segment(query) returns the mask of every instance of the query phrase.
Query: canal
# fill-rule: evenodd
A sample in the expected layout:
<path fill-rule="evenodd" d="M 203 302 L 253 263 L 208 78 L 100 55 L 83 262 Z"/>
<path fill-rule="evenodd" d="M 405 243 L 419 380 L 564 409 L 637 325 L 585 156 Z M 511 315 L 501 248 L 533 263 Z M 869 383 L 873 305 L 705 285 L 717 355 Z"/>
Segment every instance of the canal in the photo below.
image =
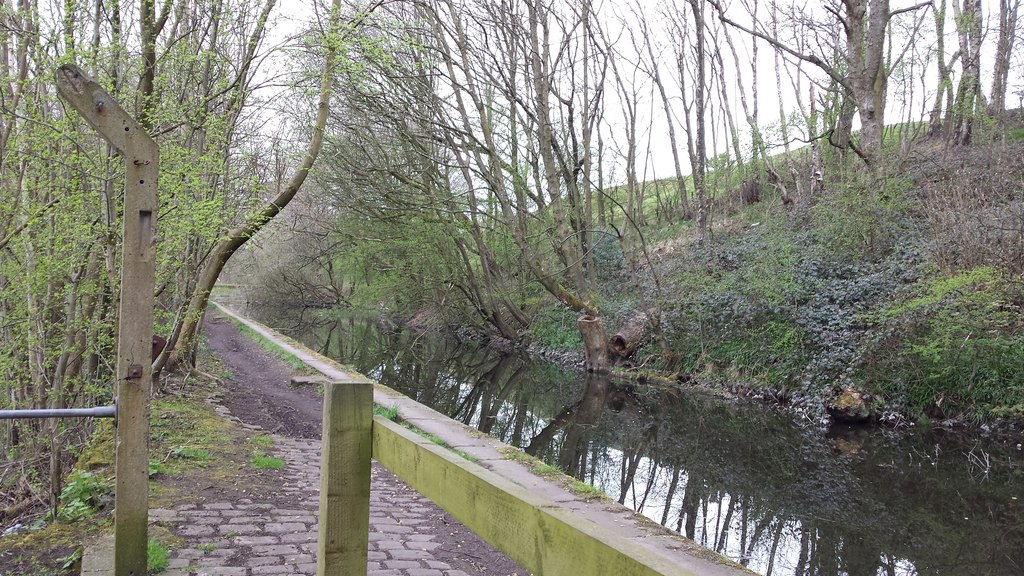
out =
<path fill-rule="evenodd" d="M 720 399 L 694 390 L 613 382 L 605 378 L 588 377 L 534 357 L 500 354 L 476 344 L 411 333 L 371 316 L 292 310 L 241 308 L 241 312 L 449 416 L 523 450 L 602 490 L 610 497 L 761 574 L 794 576 L 927 575 L 1024 575 L 1024 455 L 1020 447 L 938 430 L 895 431 L 881 428 L 834 428 L 826 433 L 807 429 L 763 406 Z"/>

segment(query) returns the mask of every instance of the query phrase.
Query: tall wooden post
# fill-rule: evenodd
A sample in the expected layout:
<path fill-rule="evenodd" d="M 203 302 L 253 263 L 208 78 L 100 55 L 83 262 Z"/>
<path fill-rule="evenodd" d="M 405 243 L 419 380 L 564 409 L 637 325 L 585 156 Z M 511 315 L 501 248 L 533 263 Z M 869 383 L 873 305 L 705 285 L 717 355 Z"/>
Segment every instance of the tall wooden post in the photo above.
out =
<path fill-rule="evenodd" d="M 365 576 L 367 572 L 372 434 L 372 409 L 373 395 L 372 382 L 332 382 L 325 385 L 321 458 L 321 477 L 317 557 L 317 576 Z"/>
<path fill-rule="evenodd" d="M 121 278 L 116 381 L 117 412 L 114 563 L 116 576 L 145 576 L 147 569 L 149 398 L 152 384 L 151 365 L 151 349 L 154 297 L 154 231 L 157 206 L 157 181 L 159 169 L 159 150 L 157 144 L 139 125 L 103 88 L 74 65 L 66 63 L 56 71 L 56 84 L 61 95 L 125 160 L 125 180 Z"/>

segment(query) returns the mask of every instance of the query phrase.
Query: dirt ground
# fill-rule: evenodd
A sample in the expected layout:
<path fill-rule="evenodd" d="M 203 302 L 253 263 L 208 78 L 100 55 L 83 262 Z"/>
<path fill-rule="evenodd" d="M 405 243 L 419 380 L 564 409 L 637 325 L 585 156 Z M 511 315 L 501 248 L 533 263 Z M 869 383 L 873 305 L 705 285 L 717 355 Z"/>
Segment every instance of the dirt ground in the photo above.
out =
<path fill-rule="evenodd" d="M 312 387 L 289 387 L 291 371 L 259 344 L 243 334 L 230 322 L 211 313 L 205 320 L 204 332 L 214 354 L 230 372 L 230 377 L 225 379 L 224 403 L 231 413 L 247 424 L 255 424 L 273 433 L 302 438 L 320 438 L 323 400 Z M 438 507 L 429 515 L 430 527 L 421 527 L 424 532 L 437 534 L 441 545 L 434 553 L 435 558 L 469 574 L 488 575 L 524 575 L 528 572 L 475 535 Z M 374 477 L 387 483 L 386 488 L 398 491 L 412 490 L 400 480 L 375 463 L 381 474 Z"/>
<path fill-rule="evenodd" d="M 321 437 L 322 399 L 311 387 L 290 387 L 289 381 L 292 374 L 288 368 L 269 353 L 259 344 L 240 332 L 231 322 L 216 316 L 208 315 L 204 325 L 204 333 L 214 354 L 230 372 L 224 396 L 224 403 L 231 413 L 246 423 L 260 426 L 268 432 L 308 439 Z"/>

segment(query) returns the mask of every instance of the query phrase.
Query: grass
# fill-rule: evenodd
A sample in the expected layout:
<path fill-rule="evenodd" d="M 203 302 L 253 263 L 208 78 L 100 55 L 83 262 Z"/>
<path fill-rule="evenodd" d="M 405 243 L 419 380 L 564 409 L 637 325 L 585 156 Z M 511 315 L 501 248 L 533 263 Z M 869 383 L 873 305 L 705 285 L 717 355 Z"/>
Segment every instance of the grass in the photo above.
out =
<path fill-rule="evenodd" d="M 229 444 L 228 426 L 220 419 L 209 405 L 170 395 L 165 395 L 154 399 L 151 405 L 151 440 L 150 451 L 151 455 L 166 454 L 162 459 L 150 461 L 150 476 L 165 474 L 170 476 L 187 474 L 189 469 L 209 467 L 223 448 Z"/>
<path fill-rule="evenodd" d="M 257 435 L 250 439 L 250 442 L 256 447 L 260 449 L 268 449 L 273 446 L 273 438 L 269 435 L 264 434 L 262 435 Z"/>
<path fill-rule="evenodd" d="M 573 494 L 587 501 L 596 500 L 606 501 L 610 498 L 600 489 L 565 474 L 559 467 L 548 464 L 513 447 L 509 447 L 501 450 L 504 459 L 520 462 L 529 468 L 535 474 L 546 479 L 554 481 Z"/>
<path fill-rule="evenodd" d="M 216 545 L 209 543 L 203 543 L 205 544 L 200 544 L 196 546 L 198 550 L 208 554 L 216 550 Z"/>
<path fill-rule="evenodd" d="M 569 489 L 573 494 L 586 500 L 608 500 L 609 498 L 603 491 L 589 484 L 573 479 L 570 484 Z"/>
<path fill-rule="evenodd" d="M 386 407 L 377 404 L 373 404 L 373 414 L 386 418 L 388 420 L 397 422 L 398 418 L 398 409 L 396 406 Z"/>
<path fill-rule="evenodd" d="M 553 466 L 542 462 L 538 462 L 533 467 L 533 472 L 538 475 L 544 477 L 550 477 L 563 475 L 562 470 L 556 466 Z"/>
<path fill-rule="evenodd" d="M 169 548 L 163 543 L 154 539 L 149 539 L 147 545 L 147 568 L 150 574 L 159 573 L 166 569 L 169 563 Z"/>
<path fill-rule="evenodd" d="M 180 459 L 189 460 L 199 466 L 206 466 L 208 462 L 212 459 L 212 455 L 208 450 L 191 446 L 173 446 L 169 452 L 169 456 Z"/>
<path fill-rule="evenodd" d="M 285 462 L 283 459 L 267 455 L 265 451 L 273 445 L 273 438 L 269 435 L 264 434 L 255 436 L 249 440 L 254 447 L 249 463 L 253 468 L 279 470 L 284 468 Z"/>
<path fill-rule="evenodd" d="M 479 458 L 457 449 L 449 445 L 442 439 L 432 434 L 423 431 L 407 423 L 402 423 L 403 426 L 432 442 L 434 444 L 447 449 L 452 452 L 469 461 L 475 463 L 479 461 Z"/>
<path fill-rule="evenodd" d="M 283 459 L 267 455 L 261 450 L 254 450 L 249 462 L 252 467 L 258 469 L 264 469 L 279 470 L 284 468 L 285 462 Z"/>
<path fill-rule="evenodd" d="M 465 459 L 471 462 L 478 462 L 479 458 L 457 449 L 450 446 L 442 439 L 432 434 L 427 433 L 417 428 L 406 422 L 401 425 L 412 431 L 429 440 L 436 445 L 443 447 Z M 375 404 L 373 406 L 373 414 L 394 422 L 399 422 L 398 408 L 395 406 L 387 407 Z"/>

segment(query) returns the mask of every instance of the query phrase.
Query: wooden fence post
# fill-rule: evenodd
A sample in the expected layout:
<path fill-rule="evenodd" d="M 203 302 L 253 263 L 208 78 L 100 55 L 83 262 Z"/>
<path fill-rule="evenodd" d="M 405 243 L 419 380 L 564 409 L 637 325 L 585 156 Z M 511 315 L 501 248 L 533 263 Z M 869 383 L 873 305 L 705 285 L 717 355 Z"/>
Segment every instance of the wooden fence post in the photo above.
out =
<path fill-rule="evenodd" d="M 156 222 L 159 149 L 156 143 L 136 121 L 98 84 L 72 64 L 61 65 L 56 74 L 56 85 L 63 98 L 125 159 L 125 181 L 121 279 L 116 372 L 116 392 L 117 406 L 114 564 L 116 576 L 145 576 L 147 572 L 149 398 L 152 384 L 151 361 L 154 292 L 154 230 Z"/>
<path fill-rule="evenodd" d="M 332 382 L 325 384 L 321 460 L 321 472 L 317 559 L 317 576 L 365 576 L 367 572 L 370 484 L 372 441 L 372 409 L 373 393 L 372 382 Z"/>

